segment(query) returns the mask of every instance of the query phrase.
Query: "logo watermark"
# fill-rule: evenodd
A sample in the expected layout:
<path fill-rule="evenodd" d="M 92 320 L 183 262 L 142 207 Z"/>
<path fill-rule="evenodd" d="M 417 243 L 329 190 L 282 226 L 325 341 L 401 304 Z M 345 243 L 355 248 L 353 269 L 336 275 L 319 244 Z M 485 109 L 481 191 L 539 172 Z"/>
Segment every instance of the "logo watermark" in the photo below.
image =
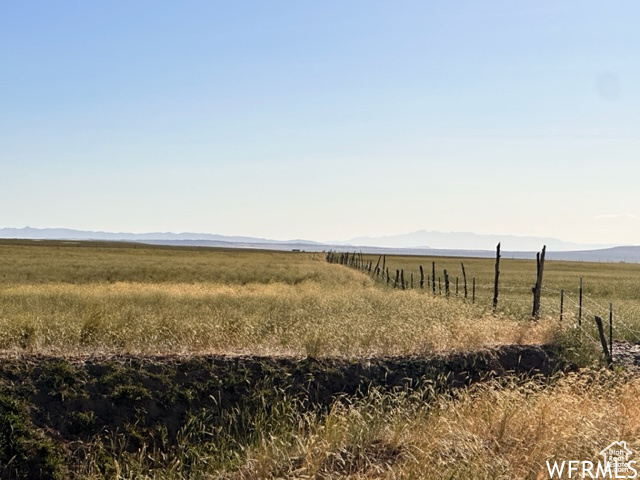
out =
<path fill-rule="evenodd" d="M 596 462 L 588 461 L 581 461 L 577 460 L 546 462 L 547 468 L 551 479 L 562 478 L 603 479 L 632 479 L 638 477 L 638 473 L 635 460 L 631 460 L 633 453 L 627 446 L 626 441 L 615 441 L 599 452 L 601 459 Z"/>

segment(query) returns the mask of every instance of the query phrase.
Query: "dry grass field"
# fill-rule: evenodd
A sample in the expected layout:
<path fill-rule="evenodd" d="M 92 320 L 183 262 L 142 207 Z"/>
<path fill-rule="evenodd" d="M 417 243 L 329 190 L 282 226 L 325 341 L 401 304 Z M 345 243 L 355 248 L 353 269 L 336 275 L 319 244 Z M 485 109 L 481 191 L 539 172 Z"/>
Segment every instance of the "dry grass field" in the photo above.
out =
<path fill-rule="evenodd" d="M 567 350 L 590 350 L 582 359 L 597 359 L 598 349 L 575 329 L 575 309 L 568 299 L 563 322 L 558 321 L 556 290 L 565 289 L 574 299 L 580 275 L 585 284 L 585 329 L 595 309 L 610 302 L 629 328 L 627 339 L 637 335 L 640 283 L 640 265 L 546 262 L 542 318 L 533 322 L 528 315 L 535 272 L 534 262 L 503 259 L 499 309 L 490 310 L 493 260 L 463 259 L 469 278 L 477 277 L 477 302 L 417 289 L 406 291 L 385 287 L 359 271 L 327 263 L 323 254 L 159 247 L 126 244 L 4 241 L 0 243 L 0 395 L 0 478 L 235 479 L 288 478 L 390 479 L 395 478 L 549 478 L 544 462 L 555 459 L 593 460 L 600 449 L 615 440 L 625 440 L 633 451 L 640 449 L 640 428 L 637 398 L 640 392 L 638 377 L 617 367 L 613 372 L 590 368 L 545 379 L 504 378 L 453 391 L 437 389 L 428 382 L 416 389 L 391 391 L 375 388 L 355 396 L 338 395 L 329 406 L 315 406 L 286 387 L 288 375 L 274 371 L 254 384 L 239 369 L 209 381 L 198 379 L 198 356 L 213 354 L 325 359 L 336 357 L 365 364 L 370 357 L 419 356 L 483 349 L 498 345 L 559 343 Z M 453 276 L 460 275 L 460 259 L 387 256 L 387 267 L 416 273 L 420 262 L 430 274 L 430 261 Z M 109 363 L 84 370 L 74 362 L 125 354 L 151 359 L 147 368 Z M 183 379 L 170 367 L 154 365 L 153 356 L 178 353 L 190 373 Z M 108 411 L 123 412 L 115 426 L 99 426 Z M 160 411 L 169 412 L 180 424 L 155 424 Z M 309 385 L 325 374 L 319 371 L 307 373 Z M 207 391 L 228 395 L 229 406 Z M 49 412 L 42 411 L 43 398 L 56 407 Z M 174 381 L 192 382 L 181 390 Z M 54 358 L 52 367 L 39 363 Z M 250 393 L 233 400 L 240 390 Z"/>
<path fill-rule="evenodd" d="M 550 341 L 558 324 L 549 317 L 535 323 L 502 310 L 495 315 L 480 301 L 475 304 L 431 295 L 423 291 L 402 292 L 381 287 L 361 273 L 336 265 L 327 264 L 322 254 L 167 248 L 109 244 L 22 244 L 17 242 L 0 245 L 0 350 L 67 354 L 94 352 L 159 353 L 244 353 L 278 355 L 342 356 L 397 355 L 474 349 L 501 344 L 545 343 Z"/>

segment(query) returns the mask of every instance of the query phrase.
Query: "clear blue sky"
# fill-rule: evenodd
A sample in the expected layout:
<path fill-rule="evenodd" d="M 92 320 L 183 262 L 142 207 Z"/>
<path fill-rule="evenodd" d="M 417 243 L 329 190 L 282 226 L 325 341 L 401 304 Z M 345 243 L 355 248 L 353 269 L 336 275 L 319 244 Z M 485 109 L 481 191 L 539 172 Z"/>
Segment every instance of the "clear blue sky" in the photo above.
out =
<path fill-rule="evenodd" d="M 315 1 L 159 1 L 59 2 L 23 0 L 0 5 L 0 226 L 62 227 L 114 231 L 192 231 L 277 238 L 338 239 L 426 230 L 549 236 L 585 243 L 640 243 L 640 3 L 633 1 Z"/>

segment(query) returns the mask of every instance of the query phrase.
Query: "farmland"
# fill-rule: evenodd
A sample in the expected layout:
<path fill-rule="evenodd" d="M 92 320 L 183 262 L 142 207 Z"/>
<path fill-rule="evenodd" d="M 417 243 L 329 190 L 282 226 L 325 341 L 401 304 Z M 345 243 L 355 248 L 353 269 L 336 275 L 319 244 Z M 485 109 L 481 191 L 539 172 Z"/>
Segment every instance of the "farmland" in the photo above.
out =
<path fill-rule="evenodd" d="M 9 478 L 409 478 L 534 478 L 544 472 L 545 459 L 581 456 L 588 459 L 613 440 L 625 440 L 634 449 L 640 447 L 640 417 L 635 399 L 640 392 L 638 377 L 620 367 L 602 372 L 598 345 L 591 340 L 593 315 L 611 302 L 625 327 L 617 323 L 615 336 L 633 341 L 638 331 L 640 265 L 546 262 L 541 319 L 530 320 L 531 287 L 535 279 L 535 262 L 503 259 L 498 310 L 491 310 L 493 260 L 463 259 L 468 278 L 476 277 L 476 302 L 453 292 L 448 297 L 417 287 L 417 265 L 460 276 L 460 258 L 386 257 L 387 267 L 414 274 L 414 289 L 395 289 L 355 269 L 327 263 L 323 254 L 142 246 L 133 244 L 3 241 L 0 249 L 0 432 L 0 456 L 0 475 Z M 502 376 L 464 388 L 451 389 L 445 374 L 419 359 L 440 358 L 445 371 L 476 358 L 474 353 L 511 345 L 550 345 L 561 359 L 584 369 L 541 379 Z M 584 331 L 575 329 L 578 278 L 584 277 Z M 559 321 L 557 291 L 567 291 L 564 318 Z M 407 372 L 393 381 L 395 368 Z"/>

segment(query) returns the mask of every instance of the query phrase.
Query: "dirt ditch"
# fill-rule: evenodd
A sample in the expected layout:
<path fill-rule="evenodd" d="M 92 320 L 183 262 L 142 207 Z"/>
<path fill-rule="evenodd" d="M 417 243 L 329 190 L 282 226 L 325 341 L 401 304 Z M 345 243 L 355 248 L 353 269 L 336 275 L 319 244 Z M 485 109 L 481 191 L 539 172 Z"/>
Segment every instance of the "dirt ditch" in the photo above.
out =
<path fill-rule="evenodd" d="M 260 411 L 263 419 L 280 400 L 295 401 L 298 408 L 322 410 L 331 406 L 338 398 L 363 396 L 372 388 L 388 391 L 409 391 L 429 384 L 436 390 L 460 388 L 476 382 L 509 374 L 548 376 L 557 371 L 573 369 L 549 346 L 504 346 L 496 349 L 425 358 L 411 357 L 355 359 L 324 359 L 240 356 L 129 356 L 60 358 L 34 355 L 3 356 L 0 360 L 0 478 L 63 478 L 70 464 L 83 461 L 71 446 L 111 434 L 126 435 L 126 448 L 133 451 L 160 438 L 164 443 L 174 441 L 189 416 L 206 412 L 215 432 L 225 441 L 251 438 L 256 429 L 255 413 Z"/>

